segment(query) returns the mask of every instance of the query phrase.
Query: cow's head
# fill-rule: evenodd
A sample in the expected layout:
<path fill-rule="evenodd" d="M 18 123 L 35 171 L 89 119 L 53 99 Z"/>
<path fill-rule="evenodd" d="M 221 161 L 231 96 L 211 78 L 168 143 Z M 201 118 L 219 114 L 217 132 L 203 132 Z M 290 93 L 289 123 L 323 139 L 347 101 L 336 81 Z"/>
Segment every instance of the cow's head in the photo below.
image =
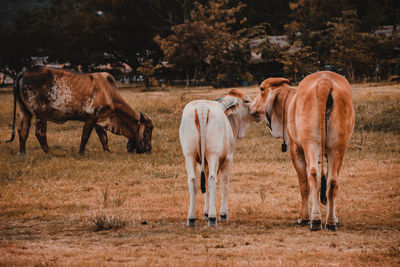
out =
<path fill-rule="evenodd" d="M 150 152 L 152 148 L 151 144 L 153 125 L 151 119 L 147 116 L 141 113 L 140 114 L 140 118 L 138 122 L 137 123 L 137 130 L 135 136 L 137 138 L 133 138 L 128 141 L 127 146 L 127 150 L 129 153 L 133 153 L 136 148 L 136 153 L 139 153 Z"/>
<path fill-rule="evenodd" d="M 250 106 L 250 113 L 255 117 L 257 121 L 261 121 L 264 116 L 267 121 L 268 126 L 270 127 L 271 118 L 269 117 L 271 113 L 266 111 L 268 110 L 271 111 L 273 106 L 276 95 L 280 88 L 284 85 L 289 84 L 289 80 L 285 78 L 268 78 L 261 83 L 258 95 L 254 100 Z"/>
<path fill-rule="evenodd" d="M 216 100 L 221 103 L 225 113 L 228 117 L 231 122 L 232 127 L 236 136 L 239 138 L 243 137 L 250 125 L 250 122 L 254 120 L 254 116 L 251 115 L 249 110 L 250 106 L 250 101 L 249 97 L 242 92 L 233 88 L 226 96 Z"/>

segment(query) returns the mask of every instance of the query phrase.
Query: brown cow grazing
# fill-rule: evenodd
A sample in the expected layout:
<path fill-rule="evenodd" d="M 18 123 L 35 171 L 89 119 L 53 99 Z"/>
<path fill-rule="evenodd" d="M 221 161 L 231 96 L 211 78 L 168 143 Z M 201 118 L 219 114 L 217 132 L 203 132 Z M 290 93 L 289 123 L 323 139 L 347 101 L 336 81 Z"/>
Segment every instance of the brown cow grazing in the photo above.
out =
<path fill-rule="evenodd" d="M 309 225 L 309 215 L 308 200 L 311 192 L 312 203 L 310 230 L 321 230 L 321 214 L 319 206 L 318 195 L 321 191 L 321 201 L 324 205 L 327 198 L 327 206 L 326 229 L 335 231 L 339 222 L 335 214 L 335 205 L 334 201 L 338 188 L 338 175 L 348 143 L 353 131 L 355 118 L 350 85 L 344 77 L 335 73 L 327 71 L 322 71 L 307 76 L 300 84 L 297 91 L 288 85 L 289 80 L 282 78 L 271 78 L 264 81 L 261 85 L 259 94 L 252 104 L 251 112 L 256 113 L 261 117 L 265 116 L 269 128 L 273 137 L 284 138 L 284 144 L 289 141 L 291 159 L 298 175 L 302 202 L 299 225 Z M 324 173 L 324 160 L 327 160 L 327 182 Z"/>
<path fill-rule="evenodd" d="M 108 73 L 79 74 L 64 70 L 40 66 L 34 66 L 25 71 L 22 76 L 16 83 L 14 90 L 14 116 L 12 136 L 8 142 L 12 142 L 15 135 L 15 118 L 16 102 L 18 102 L 22 117 L 21 123 L 18 130 L 20 142 L 20 153 L 25 153 L 25 145 L 29 132 L 32 115 L 36 116 L 36 136 L 44 152 L 49 152 L 46 135 L 47 121 L 62 124 L 69 120 L 77 120 L 85 122 L 83 129 L 79 153 L 84 153 L 87 142 L 94 127 L 105 151 L 109 151 L 106 130 L 118 135 L 122 135 L 128 138 L 127 150 L 132 153 L 136 149 L 137 154 L 151 150 L 152 121 L 147 116 L 132 109 L 129 105 L 121 96 L 116 86 L 114 78 Z"/>

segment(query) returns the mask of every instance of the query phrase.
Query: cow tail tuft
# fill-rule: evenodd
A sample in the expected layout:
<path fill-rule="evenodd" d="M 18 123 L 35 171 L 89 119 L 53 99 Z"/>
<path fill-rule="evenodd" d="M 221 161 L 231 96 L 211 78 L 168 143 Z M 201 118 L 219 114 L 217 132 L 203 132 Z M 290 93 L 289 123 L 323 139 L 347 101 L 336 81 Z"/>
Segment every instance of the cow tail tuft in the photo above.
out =
<path fill-rule="evenodd" d="M 19 95 L 20 87 L 20 80 L 22 76 L 20 74 L 14 81 L 13 93 L 14 97 L 14 102 L 13 117 L 13 121 L 11 137 L 9 140 L 5 140 L 6 143 L 14 142 L 13 141 L 15 138 L 15 130 L 16 116 L 16 112 L 17 100 Z"/>
<path fill-rule="evenodd" d="M 205 181 L 205 174 L 203 170 L 201 172 L 201 192 L 204 193 L 206 192 Z"/>
<path fill-rule="evenodd" d="M 208 119 L 208 115 L 209 111 L 206 105 L 204 104 L 199 107 L 199 110 L 196 109 L 197 117 L 199 122 L 200 142 L 201 165 L 201 192 L 204 193 L 206 192 L 206 182 L 204 170 L 205 162 L 205 148 L 206 130 L 206 126 Z"/>
<path fill-rule="evenodd" d="M 331 94 L 332 88 L 332 83 L 329 79 L 325 78 L 318 81 L 317 88 L 318 110 L 318 114 L 320 130 L 320 153 L 321 171 L 320 169 L 321 176 L 320 197 L 321 203 L 325 205 L 327 201 L 326 194 L 326 177 L 324 171 L 325 142 L 327 137 L 326 135 L 326 131 L 325 127 L 327 127 L 325 120 L 326 118 L 326 107 L 329 95 Z"/>
<path fill-rule="evenodd" d="M 320 200 L 323 205 L 326 205 L 327 201 L 326 194 L 327 186 L 326 177 L 324 173 L 322 173 L 321 178 L 321 183 L 320 196 Z"/>

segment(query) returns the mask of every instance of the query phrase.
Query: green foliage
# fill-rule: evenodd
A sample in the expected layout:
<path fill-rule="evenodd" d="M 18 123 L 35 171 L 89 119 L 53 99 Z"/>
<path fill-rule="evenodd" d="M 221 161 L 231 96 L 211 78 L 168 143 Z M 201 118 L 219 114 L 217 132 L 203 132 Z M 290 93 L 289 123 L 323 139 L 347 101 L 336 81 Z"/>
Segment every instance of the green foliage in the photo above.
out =
<path fill-rule="evenodd" d="M 304 46 L 301 41 L 298 41 L 292 46 L 282 50 L 281 53 L 282 58 L 279 60 L 284 66 L 284 70 L 287 76 L 292 79 L 297 83 L 298 82 L 307 75 L 317 70 L 317 53 L 313 50 L 311 46 Z"/>
<path fill-rule="evenodd" d="M 152 59 L 147 59 L 140 63 L 139 67 L 136 70 L 137 73 L 143 76 L 146 88 L 148 88 L 150 85 L 150 81 L 156 71 L 159 67 L 158 65 L 154 66 L 154 60 Z"/>
<path fill-rule="evenodd" d="M 223 0 L 214 0 L 205 5 L 198 2 L 194 2 L 194 6 L 190 14 L 190 18 L 183 23 L 170 28 L 173 33 L 162 39 L 158 34 L 155 38 L 164 54 L 167 61 L 187 71 L 194 69 L 194 76 L 196 76 L 196 72 L 200 70 L 204 62 L 208 63 L 207 77 L 213 86 L 218 87 L 234 85 L 238 85 L 241 80 L 241 75 L 247 71 L 250 59 L 250 47 L 251 41 L 259 32 L 259 28 L 255 27 L 246 28 L 237 26 L 246 23 L 246 18 L 243 16 L 239 22 L 236 17 L 245 5 L 239 4 L 233 7 L 228 7 Z M 240 28 L 236 31 L 234 28 Z"/>

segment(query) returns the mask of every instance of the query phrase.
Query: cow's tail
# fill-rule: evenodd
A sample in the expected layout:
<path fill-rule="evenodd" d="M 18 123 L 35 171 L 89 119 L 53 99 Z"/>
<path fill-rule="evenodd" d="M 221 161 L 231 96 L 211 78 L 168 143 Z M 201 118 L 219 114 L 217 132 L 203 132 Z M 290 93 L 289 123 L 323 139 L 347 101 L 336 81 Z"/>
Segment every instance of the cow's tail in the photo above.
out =
<path fill-rule="evenodd" d="M 16 116 L 17 100 L 19 96 L 20 88 L 20 83 L 21 75 L 18 75 L 16 79 L 14 81 L 13 93 L 14 97 L 14 103 L 13 116 L 13 120 L 11 137 L 9 140 L 5 140 L 6 143 L 13 142 L 13 141 L 15 138 L 15 130 Z"/>
<path fill-rule="evenodd" d="M 205 151 L 206 127 L 208 120 L 209 111 L 207 105 L 203 104 L 196 108 L 196 112 L 197 116 L 196 118 L 198 121 L 200 137 L 200 146 L 201 166 L 201 192 L 204 193 L 206 192 L 205 177 L 204 169 L 205 163 Z"/>
<path fill-rule="evenodd" d="M 325 205 L 327 201 L 326 194 L 326 182 L 327 184 L 326 177 L 324 171 L 325 142 L 327 137 L 326 134 L 326 126 L 327 128 L 326 120 L 327 102 L 332 90 L 332 83 L 329 79 L 325 78 L 318 81 L 317 86 L 318 111 L 318 115 L 320 130 L 320 156 L 321 170 L 320 168 L 321 178 L 320 197 L 321 203 Z"/>

